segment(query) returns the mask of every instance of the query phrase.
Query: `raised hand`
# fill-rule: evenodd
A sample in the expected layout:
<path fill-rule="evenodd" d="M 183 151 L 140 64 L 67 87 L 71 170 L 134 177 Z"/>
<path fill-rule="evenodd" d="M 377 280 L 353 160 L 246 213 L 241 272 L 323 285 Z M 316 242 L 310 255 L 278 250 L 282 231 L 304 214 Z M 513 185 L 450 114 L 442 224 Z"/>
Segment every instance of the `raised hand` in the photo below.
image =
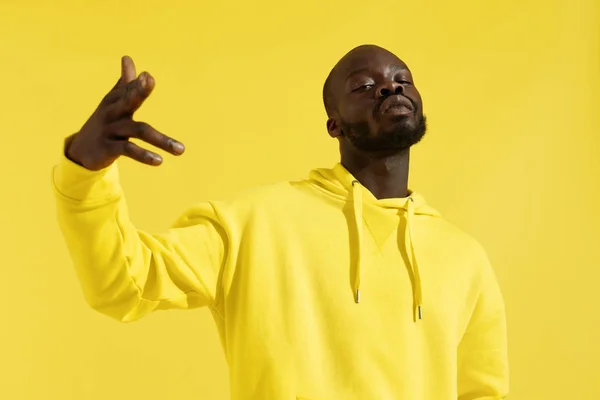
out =
<path fill-rule="evenodd" d="M 98 170 L 108 167 L 120 156 L 126 156 L 145 164 L 156 166 L 162 164 L 162 158 L 157 154 L 138 146 L 128 139 L 136 138 L 175 155 L 183 154 L 185 148 L 181 143 L 161 133 L 146 123 L 133 120 L 133 114 L 138 109 L 153 90 L 155 82 L 151 75 L 146 72 L 141 73 L 137 79 L 134 63 L 130 57 L 122 57 L 121 77 L 114 88 L 106 95 L 97 108 L 78 133 L 67 139 L 65 154 L 69 159 L 89 170 Z"/>

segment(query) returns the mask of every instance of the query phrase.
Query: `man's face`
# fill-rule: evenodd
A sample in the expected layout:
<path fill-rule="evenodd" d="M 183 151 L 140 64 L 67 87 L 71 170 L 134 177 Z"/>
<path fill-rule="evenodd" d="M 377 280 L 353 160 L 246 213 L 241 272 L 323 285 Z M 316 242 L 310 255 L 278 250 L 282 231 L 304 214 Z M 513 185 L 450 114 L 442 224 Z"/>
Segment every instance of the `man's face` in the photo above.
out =
<path fill-rule="evenodd" d="M 426 130 L 426 119 L 423 113 L 421 96 L 415 86 L 411 72 L 405 64 L 394 55 L 383 49 L 372 46 L 358 49 L 346 56 L 336 67 L 335 78 L 332 82 L 332 93 L 335 100 L 335 111 L 327 125 L 332 136 L 346 138 L 359 150 L 371 153 L 395 153 L 409 148 L 420 141 Z"/>

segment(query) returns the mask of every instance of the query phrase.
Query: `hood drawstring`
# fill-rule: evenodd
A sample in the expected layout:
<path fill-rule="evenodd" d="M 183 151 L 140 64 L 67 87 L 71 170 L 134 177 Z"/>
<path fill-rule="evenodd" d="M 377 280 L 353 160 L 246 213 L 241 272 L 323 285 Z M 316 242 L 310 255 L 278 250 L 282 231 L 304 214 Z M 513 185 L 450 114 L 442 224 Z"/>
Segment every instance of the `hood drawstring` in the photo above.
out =
<path fill-rule="evenodd" d="M 355 221 L 357 232 L 357 257 L 354 280 L 354 286 L 355 303 L 360 303 L 360 282 L 361 274 L 362 252 L 362 207 L 363 209 L 362 200 L 362 193 L 358 180 L 352 180 L 353 196 L 353 204 Z"/>
<path fill-rule="evenodd" d="M 420 321 L 423 317 L 422 310 L 422 288 L 419 269 L 413 241 L 413 231 L 412 233 L 414 214 L 414 199 L 409 196 L 407 207 L 407 217 L 405 242 L 408 242 L 407 249 L 410 253 L 411 268 L 413 276 L 414 284 L 413 292 L 414 304 Z"/>
<path fill-rule="evenodd" d="M 411 270 L 413 278 L 413 302 L 418 319 L 422 319 L 422 291 L 420 275 L 412 237 L 412 227 L 415 210 L 413 197 L 409 197 L 407 203 L 407 218 L 405 240 L 406 249 L 410 253 L 409 257 Z M 360 289 L 361 269 L 363 253 L 363 225 L 362 218 L 363 206 L 362 191 L 360 184 L 357 180 L 352 180 L 352 190 L 354 217 L 356 226 L 357 242 L 357 256 L 353 286 L 353 290 L 356 303 L 360 303 Z"/>

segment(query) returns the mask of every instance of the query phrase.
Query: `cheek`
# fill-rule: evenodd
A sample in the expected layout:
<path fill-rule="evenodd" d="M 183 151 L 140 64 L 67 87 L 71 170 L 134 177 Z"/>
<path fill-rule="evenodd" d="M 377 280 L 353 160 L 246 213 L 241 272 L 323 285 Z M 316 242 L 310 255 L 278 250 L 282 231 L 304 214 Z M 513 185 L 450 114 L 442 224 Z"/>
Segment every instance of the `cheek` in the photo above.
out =
<path fill-rule="evenodd" d="M 373 109 L 374 105 L 366 102 L 362 103 L 358 103 L 350 104 L 345 105 L 345 107 L 340 109 L 340 115 L 343 120 L 350 122 L 363 122 L 372 119 L 373 115 Z"/>
<path fill-rule="evenodd" d="M 422 104 L 422 100 L 421 96 L 419 92 L 416 88 L 412 87 L 409 92 L 408 94 L 414 99 L 418 106 L 420 112 L 421 111 L 422 112 L 423 105 Z"/>

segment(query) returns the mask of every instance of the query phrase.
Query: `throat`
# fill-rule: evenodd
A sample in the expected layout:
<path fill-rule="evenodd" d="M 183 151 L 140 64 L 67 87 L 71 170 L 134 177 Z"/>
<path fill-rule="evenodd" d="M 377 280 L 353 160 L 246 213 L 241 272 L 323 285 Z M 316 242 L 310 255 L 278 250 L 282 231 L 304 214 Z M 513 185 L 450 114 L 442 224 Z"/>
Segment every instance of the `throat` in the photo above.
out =
<path fill-rule="evenodd" d="M 358 159 L 352 156 L 348 159 L 342 158 L 342 165 L 365 187 L 378 199 L 397 198 L 404 198 L 409 195 L 408 188 L 409 166 L 409 151 L 382 158 L 367 158 Z"/>

